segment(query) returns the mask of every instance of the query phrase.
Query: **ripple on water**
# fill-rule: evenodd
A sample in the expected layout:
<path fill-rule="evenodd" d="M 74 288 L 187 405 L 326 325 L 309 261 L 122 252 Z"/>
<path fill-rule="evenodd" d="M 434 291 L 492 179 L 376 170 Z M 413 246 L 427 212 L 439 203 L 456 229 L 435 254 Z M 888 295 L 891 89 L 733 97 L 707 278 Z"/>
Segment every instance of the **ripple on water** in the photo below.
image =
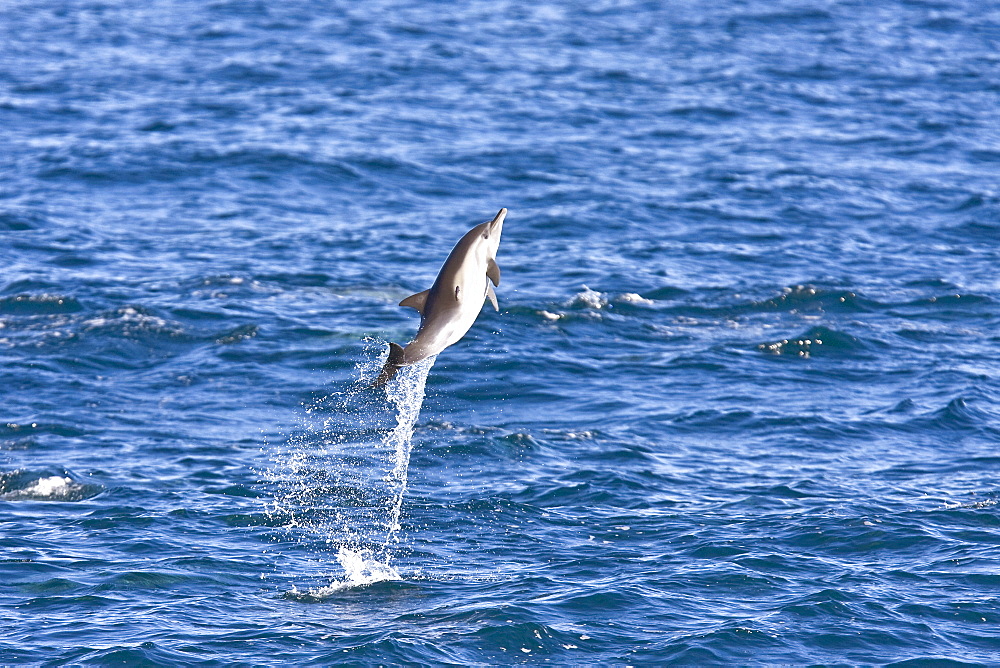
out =
<path fill-rule="evenodd" d="M 0 653 L 5 663 L 555 665 L 997 663 L 999 355 L 996 3 L 908 0 L 856 3 L 721 0 L 705 3 L 455 3 L 310 1 L 33 2 L 5 3 L 0 28 L 0 460 Z M 417 321 L 395 304 L 430 281 L 457 236 L 503 205 L 512 212 L 501 249 L 500 314 L 486 308 L 469 334 L 434 365 L 423 407 L 362 389 L 386 351 L 365 337 L 407 339 Z"/>

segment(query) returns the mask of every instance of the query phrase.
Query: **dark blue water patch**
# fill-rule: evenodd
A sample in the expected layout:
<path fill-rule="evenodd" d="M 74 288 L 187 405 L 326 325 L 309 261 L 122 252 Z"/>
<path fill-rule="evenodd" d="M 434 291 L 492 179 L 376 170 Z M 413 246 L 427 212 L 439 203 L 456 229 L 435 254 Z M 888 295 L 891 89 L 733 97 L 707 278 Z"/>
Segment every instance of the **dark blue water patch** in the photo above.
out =
<path fill-rule="evenodd" d="M 940 294 L 898 305 L 890 313 L 906 316 L 917 315 L 924 317 L 947 319 L 953 317 L 964 320 L 981 313 L 981 317 L 993 317 L 992 297 L 974 294 L 962 294 L 957 292 L 950 294 Z"/>
<path fill-rule="evenodd" d="M 30 211 L 8 211 L 0 212 L 0 230 L 7 232 L 25 232 L 35 230 L 39 228 L 44 227 L 46 222 L 43 215 Z"/>
<path fill-rule="evenodd" d="M 258 180 L 266 180 L 279 177 L 317 178 L 325 182 L 334 181 L 359 181 L 362 177 L 362 173 L 351 168 L 349 164 L 342 161 L 319 162 L 314 158 L 304 155 L 297 155 L 276 147 L 263 146 L 242 148 L 207 147 L 203 149 L 194 149 L 193 154 L 177 156 L 181 162 L 198 164 L 203 163 L 227 168 L 248 169 L 247 178 Z"/>
<path fill-rule="evenodd" d="M 29 301 L 34 297 L 45 294 L 45 291 L 58 287 L 56 283 L 44 280 L 30 279 L 20 279 L 7 284 L 3 287 L 3 292 L 12 295 L 16 302 L 16 297 L 21 296 L 23 300 Z"/>
<path fill-rule="evenodd" d="M 937 328 L 929 327 L 922 329 L 912 329 L 905 327 L 894 334 L 899 337 L 907 341 L 922 345 L 933 344 L 961 344 L 969 342 L 970 339 L 977 338 L 977 335 L 969 331 L 955 331 L 949 328 Z"/>
<path fill-rule="evenodd" d="M 44 434 L 51 434 L 62 437 L 77 437 L 87 435 L 87 432 L 75 425 L 68 425 L 55 423 L 35 422 L 26 422 L 22 423 L 12 422 L 8 422 L 4 424 L 0 424 L 0 436 L 22 436 L 26 434 L 33 436 Z"/>
<path fill-rule="evenodd" d="M 988 219 L 998 208 L 995 202 L 981 212 L 982 219 L 971 220 L 953 227 L 946 228 L 941 231 L 941 235 L 950 241 L 965 244 L 970 242 L 985 243 L 988 249 L 993 249 L 991 242 L 995 241 L 1000 231 L 1000 226 Z M 982 207 L 984 202 L 978 198 L 972 198 L 961 208 Z"/>

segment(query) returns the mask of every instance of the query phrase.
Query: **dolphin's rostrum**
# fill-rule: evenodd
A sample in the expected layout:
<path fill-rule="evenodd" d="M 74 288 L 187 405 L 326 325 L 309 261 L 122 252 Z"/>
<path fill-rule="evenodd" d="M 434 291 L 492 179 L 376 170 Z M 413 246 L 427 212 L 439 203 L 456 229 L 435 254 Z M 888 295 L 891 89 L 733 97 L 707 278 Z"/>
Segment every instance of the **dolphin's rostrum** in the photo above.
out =
<path fill-rule="evenodd" d="M 465 234 L 450 253 L 431 288 L 408 297 L 400 302 L 400 306 L 412 307 L 421 314 L 420 325 L 416 335 L 405 348 L 395 343 L 391 343 L 388 359 L 373 386 L 378 387 L 388 381 L 401 366 L 411 365 L 439 353 L 462 338 L 475 321 L 485 300 L 489 299 L 495 309 L 499 310 L 493 287 L 500 284 L 500 271 L 495 259 L 507 210 L 503 207 L 492 220 L 478 225 Z"/>

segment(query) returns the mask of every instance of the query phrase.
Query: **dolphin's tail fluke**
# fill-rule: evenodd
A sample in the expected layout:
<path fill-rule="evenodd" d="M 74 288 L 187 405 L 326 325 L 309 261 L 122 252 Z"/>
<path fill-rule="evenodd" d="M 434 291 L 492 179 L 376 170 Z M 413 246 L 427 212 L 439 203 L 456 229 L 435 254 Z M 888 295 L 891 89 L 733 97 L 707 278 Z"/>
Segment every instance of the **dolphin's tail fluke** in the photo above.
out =
<path fill-rule="evenodd" d="M 403 347 L 395 343 L 389 343 L 389 355 L 387 360 L 380 373 L 371 386 L 373 388 L 381 387 L 392 378 L 398 369 L 405 364 L 402 363 L 404 351 Z"/>

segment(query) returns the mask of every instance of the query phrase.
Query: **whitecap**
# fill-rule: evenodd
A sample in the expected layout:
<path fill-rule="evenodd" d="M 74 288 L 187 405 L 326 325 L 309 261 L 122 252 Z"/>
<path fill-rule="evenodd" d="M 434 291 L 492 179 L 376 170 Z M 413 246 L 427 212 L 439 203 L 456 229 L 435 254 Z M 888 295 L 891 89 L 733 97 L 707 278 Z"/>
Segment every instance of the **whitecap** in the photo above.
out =
<path fill-rule="evenodd" d="M 39 500 L 62 501 L 78 501 L 94 495 L 95 490 L 100 489 L 95 486 L 78 483 L 66 476 L 56 475 L 36 479 L 20 489 L 16 489 L 3 493 L 0 497 L 7 500 Z"/>
<path fill-rule="evenodd" d="M 607 305 L 608 301 L 600 292 L 590 289 L 587 285 L 583 285 L 584 290 L 576 295 L 568 302 L 567 306 L 583 306 L 587 308 L 600 309 Z"/>
<path fill-rule="evenodd" d="M 652 305 L 655 303 L 653 300 L 645 298 L 636 293 L 625 293 L 618 296 L 617 299 L 624 302 L 629 303 L 643 305 Z"/>

